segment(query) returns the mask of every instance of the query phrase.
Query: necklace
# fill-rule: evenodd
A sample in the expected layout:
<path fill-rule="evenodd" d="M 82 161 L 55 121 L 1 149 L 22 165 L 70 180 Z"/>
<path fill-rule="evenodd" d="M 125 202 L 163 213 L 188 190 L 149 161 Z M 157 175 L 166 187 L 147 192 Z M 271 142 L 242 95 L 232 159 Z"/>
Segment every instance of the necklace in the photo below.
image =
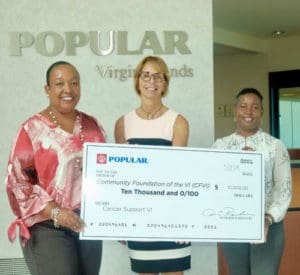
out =
<path fill-rule="evenodd" d="M 79 124 L 79 137 L 82 144 L 83 144 L 84 140 L 84 137 L 82 129 L 83 128 L 81 122 L 79 115 L 77 114 L 75 123 L 78 122 Z M 53 122 L 57 127 L 62 128 L 55 115 L 51 109 L 49 112 L 50 117 L 51 117 Z"/>
<path fill-rule="evenodd" d="M 61 127 L 58 122 L 56 117 L 52 111 L 50 109 L 49 114 L 51 117 L 53 122 L 57 127 Z"/>
<path fill-rule="evenodd" d="M 163 107 L 163 104 L 161 104 L 158 109 L 150 112 L 145 111 L 143 107 L 142 108 L 142 104 L 141 107 L 140 107 L 143 113 L 146 115 L 147 119 L 148 120 L 155 119 Z"/>

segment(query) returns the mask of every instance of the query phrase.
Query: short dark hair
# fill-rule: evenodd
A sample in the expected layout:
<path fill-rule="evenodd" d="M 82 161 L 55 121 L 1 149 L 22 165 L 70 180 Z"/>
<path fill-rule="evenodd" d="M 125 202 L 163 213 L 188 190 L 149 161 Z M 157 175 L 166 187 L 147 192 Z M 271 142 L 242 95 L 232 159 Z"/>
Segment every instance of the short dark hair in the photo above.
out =
<path fill-rule="evenodd" d="M 47 70 L 46 75 L 46 81 L 47 85 L 49 85 L 49 81 L 50 75 L 53 69 L 56 67 L 60 65 L 68 65 L 72 67 L 78 72 L 74 65 L 71 64 L 71 63 L 64 61 L 58 61 L 56 62 L 51 65 L 50 66 Z"/>
<path fill-rule="evenodd" d="M 245 88 L 243 89 L 239 92 L 238 93 L 236 96 L 236 101 L 238 101 L 239 97 L 246 94 L 254 94 L 259 97 L 261 102 L 263 101 L 263 97 L 262 95 L 257 89 L 253 88 Z"/>

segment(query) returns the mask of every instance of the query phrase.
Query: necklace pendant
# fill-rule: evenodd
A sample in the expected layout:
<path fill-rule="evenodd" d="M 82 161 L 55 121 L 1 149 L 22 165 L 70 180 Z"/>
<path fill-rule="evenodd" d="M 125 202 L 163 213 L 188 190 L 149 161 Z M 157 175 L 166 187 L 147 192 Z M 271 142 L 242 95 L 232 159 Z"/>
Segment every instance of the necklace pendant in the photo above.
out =
<path fill-rule="evenodd" d="M 140 107 L 142 111 L 146 116 L 147 120 L 151 120 L 157 118 L 159 116 L 160 112 L 163 107 L 163 104 L 159 106 L 159 108 L 153 111 L 149 112 L 145 111 L 143 107 L 142 106 Z"/>

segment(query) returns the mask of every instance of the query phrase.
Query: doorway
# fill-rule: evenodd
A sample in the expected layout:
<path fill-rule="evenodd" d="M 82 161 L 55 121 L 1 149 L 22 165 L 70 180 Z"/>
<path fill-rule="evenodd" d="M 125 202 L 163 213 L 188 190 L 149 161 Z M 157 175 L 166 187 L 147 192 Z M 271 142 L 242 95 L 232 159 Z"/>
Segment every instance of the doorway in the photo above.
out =
<path fill-rule="evenodd" d="M 289 70 L 291 71 L 270 72 L 269 75 L 270 101 L 270 118 L 271 134 L 276 137 L 281 139 L 288 149 L 292 161 L 295 160 L 300 160 L 300 125 L 299 121 L 300 111 L 300 70 Z"/>

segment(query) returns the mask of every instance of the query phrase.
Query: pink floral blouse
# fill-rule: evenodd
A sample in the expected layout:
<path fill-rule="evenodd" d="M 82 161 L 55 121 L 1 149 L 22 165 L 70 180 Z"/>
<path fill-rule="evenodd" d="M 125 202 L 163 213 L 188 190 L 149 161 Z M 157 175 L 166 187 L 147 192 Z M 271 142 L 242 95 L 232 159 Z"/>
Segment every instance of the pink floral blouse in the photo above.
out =
<path fill-rule="evenodd" d="M 54 200 L 62 207 L 73 209 L 80 209 L 81 193 L 82 159 L 82 154 L 83 142 L 105 142 L 105 134 L 103 129 L 94 118 L 78 111 L 78 118 L 75 123 L 73 133 L 68 133 L 57 126 L 46 118 L 39 114 L 35 114 L 21 125 L 12 149 L 9 159 L 6 180 L 6 187 L 10 205 L 17 218 L 10 226 L 8 230 L 9 241 L 13 242 L 16 237 L 16 226 L 20 225 L 20 235 L 27 240 L 31 237 L 28 228 L 37 223 L 46 219 L 38 213 L 45 208 L 49 202 Z"/>

